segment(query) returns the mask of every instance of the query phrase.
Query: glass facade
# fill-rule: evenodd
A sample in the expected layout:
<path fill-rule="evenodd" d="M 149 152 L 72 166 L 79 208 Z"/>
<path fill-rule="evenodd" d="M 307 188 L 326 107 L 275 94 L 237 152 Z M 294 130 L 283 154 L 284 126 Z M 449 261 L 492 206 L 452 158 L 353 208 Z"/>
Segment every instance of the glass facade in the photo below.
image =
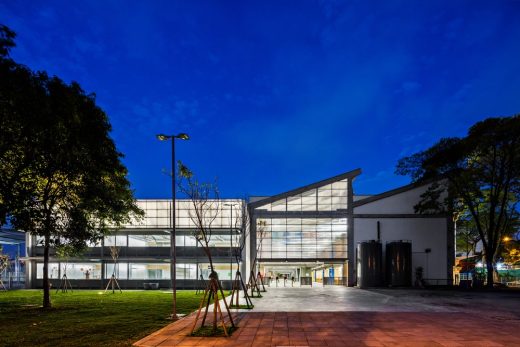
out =
<path fill-rule="evenodd" d="M 170 279 L 170 264 L 166 263 L 137 263 L 117 262 L 116 267 L 115 275 L 118 279 L 147 280 L 155 279 L 158 280 L 166 280 Z M 67 276 L 69 279 L 101 279 L 101 263 L 69 263 L 67 266 Z M 202 274 L 206 280 L 210 273 L 209 267 L 209 263 L 201 263 L 197 264 L 187 263 L 177 263 L 176 270 L 177 279 L 197 279 L 197 273 Z M 214 264 L 216 272 L 219 274 L 219 279 L 224 280 L 228 280 L 230 276 L 230 263 L 218 263 Z M 58 272 L 60 264 L 56 263 L 49 263 L 49 275 L 51 279 L 59 279 L 63 274 L 65 264 L 61 262 L 61 274 Z M 114 263 L 107 263 L 105 266 L 105 279 L 109 279 L 112 275 L 114 267 Z M 43 263 L 37 263 L 37 279 L 43 279 Z M 237 270 L 237 265 L 233 263 L 233 273 Z M 86 278 L 86 271 L 89 271 L 89 276 Z"/>
<path fill-rule="evenodd" d="M 145 211 L 145 217 L 141 220 L 132 220 L 130 224 L 124 225 L 124 228 L 171 228 L 171 200 L 138 200 L 137 205 Z M 234 199 L 228 199 L 224 200 L 212 200 L 210 210 L 207 216 L 211 223 L 211 228 L 228 228 L 236 223 L 236 216 L 241 216 L 241 212 L 244 204 L 244 200 Z M 179 228 L 189 228 L 191 229 L 196 227 L 192 219 L 195 217 L 193 203 L 187 200 L 176 200 L 176 226 Z M 223 204 L 236 204 L 233 211 L 233 216 L 234 222 L 231 221 L 231 208 Z"/>
<path fill-rule="evenodd" d="M 170 232 L 165 232 L 162 234 L 157 234 L 135 235 L 128 235 L 128 247 L 170 247 Z"/>
<path fill-rule="evenodd" d="M 113 235 L 109 236 L 104 237 L 104 246 L 126 247 L 128 244 L 127 236 L 125 235 Z"/>
<path fill-rule="evenodd" d="M 156 263 L 129 263 L 128 267 L 129 279 L 147 280 L 151 279 L 162 280 L 170 279 L 170 264 L 164 263 L 154 264 Z"/>
<path fill-rule="evenodd" d="M 119 279 L 128 279 L 128 263 L 124 262 L 119 263 L 119 261 L 115 266 L 115 273 L 114 270 L 114 263 L 110 264 L 110 263 L 105 265 L 105 278 L 111 278 L 112 274 L 113 274 Z"/>
<path fill-rule="evenodd" d="M 320 211 L 334 211 L 347 209 L 348 199 L 348 180 L 345 179 L 300 193 L 293 196 L 291 196 L 254 208 L 257 210 L 262 210 L 284 212 Z"/>
<path fill-rule="evenodd" d="M 68 279 L 76 281 L 73 285 L 90 287 L 99 285 L 95 281 L 106 283 L 114 273 L 123 289 L 140 287 L 139 282 L 156 281 L 170 281 L 171 274 L 170 257 L 171 219 L 171 200 L 138 200 L 137 205 L 145 211 L 143 220 L 133 220 L 128 224 L 120 226 L 110 234 L 95 242 L 88 242 L 88 248 L 81 256 L 67 260 L 59 258 L 51 248 L 49 268 L 49 276 L 53 281 L 58 280 L 67 272 Z M 209 244 L 212 250 L 213 262 L 220 279 L 224 281 L 231 279 L 237 269 L 234 257 L 232 271 L 230 267 L 230 247 L 238 247 L 241 235 L 243 235 L 243 214 L 246 202 L 238 199 L 212 200 L 208 218 L 213 221 L 206 226 L 211 227 L 212 233 Z M 187 200 L 176 200 L 176 249 L 177 253 L 176 274 L 180 287 L 185 286 L 191 289 L 201 274 L 207 281 L 210 271 L 206 256 L 196 241 L 194 234 L 196 227 L 192 220 L 195 216 L 193 204 Z M 32 288 L 36 288 L 41 285 L 43 277 L 43 266 L 42 262 L 43 252 L 43 238 L 32 234 L 28 253 L 34 265 L 30 278 Z M 111 257 L 111 251 L 107 248 L 114 246 L 119 247 L 119 258 L 116 265 Z"/>
<path fill-rule="evenodd" d="M 115 269 L 115 277 L 121 280 L 170 280 L 170 263 L 159 263 L 131 262 L 121 261 L 116 264 Z M 92 280 L 101 279 L 102 262 L 76 263 L 62 263 L 49 263 L 49 278 L 54 279 L 58 279 L 62 277 L 66 270 L 67 278 L 71 280 Z M 209 278 L 210 271 L 209 263 L 176 263 L 176 278 L 180 280 L 187 279 L 193 280 L 198 279 L 197 274 L 202 274 L 205 280 Z M 215 263 L 214 266 L 220 280 L 229 280 L 231 271 L 229 263 Z M 114 271 L 114 263 L 105 263 L 105 279 L 110 279 Z M 43 263 L 37 263 L 37 279 L 43 279 Z M 236 263 L 233 263 L 233 275 L 237 269 Z"/>
<path fill-rule="evenodd" d="M 264 260 L 269 259 L 313 259 L 318 258 L 343 259 L 347 259 L 347 218 L 258 218 L 257 222 L 264 224 L 263 231 L 259 231 L 257 225 L 257 242 L 259 246 L 259 258 Z"/>
<path fill-rule="evenodd" d="M 96 263 L 92 262 L 86 263 L 61 263 L 49 263 L 49 279 L 59 279 L 66 273 L 68 279 L 85 279 L 89 280 L 94 279 L 101 279 L 101 263 Z M 37 278 L 42 280 L 43 276 L 43 263 L 37 263 Z"/>
<path fill-rule="evenodd" d="M 66 269 L 67 279 L 101 279 L 101 263 L 61 263 L 61 275 L 64 275 Z"/>
<path fill-rule="evenodd" d="M 289 194 L 285 197 L 254 207 L 254 213 L 256 217 L 256 239 L 259 259 L 264 260 L 278 260 L 333 259 L 342 260 L 347 259 L 347 248 L 348 218 L 347 214 L 349 187 L 348 178 L 311 188 L 293 195 Z"/>
<path fill-rule="evenodd" d="M 60 278 L 59 267 L 59 263 L 49 263 L 48 266 L 49 266 L 48 275 L 50 279 L 55 279 Z M 43 278 L 43 263 L 38 263 L 36 269 L 37 267 L 37 278 L 39 278 L 39 279 Z"/>
<path fill-rule="evenodd" d="M 231 268 L 230 263 L 225 264 L 223 263 L 214 263 L 214 270 L 217 272 L 219 280 L 230 280 L 235 273 L 237 269 L 236 263 L 233 263 L 232 271 Z M 204 279 L 208 279 L 210 274 L 210 267 L 209 263 L 201 263 L 200 266 L 201 273 Z"/>

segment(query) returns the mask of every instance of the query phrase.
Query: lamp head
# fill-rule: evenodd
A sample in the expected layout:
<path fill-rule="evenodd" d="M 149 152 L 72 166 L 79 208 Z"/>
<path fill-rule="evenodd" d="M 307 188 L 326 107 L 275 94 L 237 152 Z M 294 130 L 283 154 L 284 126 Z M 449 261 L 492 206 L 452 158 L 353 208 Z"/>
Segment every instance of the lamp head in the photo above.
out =
<path fill-rule="evenodd" d="M 170 138 L 172 137 L 164 134 L 159 134 L 155 136 L 157 137 L 156 138 L 161 141 L 165 141 L 169 139 Z"/>
<path fill-rule="evenodd" d="M 181 133 L 177 135 L 174 137 L 180 139 L 185 140 L 189 140 L 189 135 L 185 133 Z"/>

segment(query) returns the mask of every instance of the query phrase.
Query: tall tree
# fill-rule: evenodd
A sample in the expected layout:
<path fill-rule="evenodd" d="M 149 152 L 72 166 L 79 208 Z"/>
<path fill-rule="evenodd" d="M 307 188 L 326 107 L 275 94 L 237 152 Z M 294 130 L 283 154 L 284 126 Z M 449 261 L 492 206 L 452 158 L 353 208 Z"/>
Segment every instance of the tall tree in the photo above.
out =
<path fill-rule="evenodd" d="M 142 212 L 135 203 L 127 176 L 127 171 L 121 160 L 122 156 L 109 135 L 111 128 L 107 115 L 96 104 L 94 95 L 85 93 L 77 83 L 66 84 L 57 77 L 50 77 L 42 72 L 34 73 L 25 67 L 18 65 L 4 55 L 0 60 L 0 65 L 2 76 L 0 86 L 0 122 L 2 129 L 0 137 L 0 207 L 2 222 L 8 221 L 14 228 L 42 236 L 44 251 L 43 282 L 43 307 L 50 307 L 48 267 L 50 247 L 64 243 L 79 249 L 83 248 L 87 241 L 97 242 L 112 227 L 116 227 L 130 220 L 131 215 L 141 216 Z M 4 30 L 3 37 L 14 37 Z"/>
<path fill-rule="evenodd" d="M 6 223 L 9 202 L 13 200 L 12 194 L 16 191 L 21 192 L 19 188 L 20 184 L 25 181 L 25 176 L 28 172 L 29 165 L 34 162 L 35 157 L 34 146 L 34 137 L 28 135 L 36 133 L 34 125 L 38 124 L 39 108 L 45 95 L 44 90 L 38 86 L 38 80 L 35 74 L 26 67 L 15 63 L 9 56 L 11 48 L 15 46 L 14 39 L 16 34 L 5 26 L 0 25 L 0 129 L 2 129 L 0 136 L 0 224 Z"/>
<path fill-rule="evenodd" d="M 441 139 L 438 143 L 426 150 L 400 160 L 395 171 L 399 174 L 411 176 L 413 181 L 437 180 L 423 196 L 422 200 L 416 207 L 417 212 L 444 212 L 457 213 L 461 210 L 468 210 L 483 245 L 487 271 L 487 286 L 493 287 L 493 271 L 498 248 L 503 234 L 514 221 L 517 215 L 517 203 L 520 197 L 520 115 L 498 118 L 489 118 L 474 125 L 470 128 L 466 137 Z"/>

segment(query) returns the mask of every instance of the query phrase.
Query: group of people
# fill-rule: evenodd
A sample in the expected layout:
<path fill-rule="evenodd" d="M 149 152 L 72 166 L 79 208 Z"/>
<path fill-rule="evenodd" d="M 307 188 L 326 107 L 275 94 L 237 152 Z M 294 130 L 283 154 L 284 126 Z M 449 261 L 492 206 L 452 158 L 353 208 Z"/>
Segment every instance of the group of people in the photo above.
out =
<path fill-rule="evenodd" d="M 286 287 L 286 285 L 288 277 L 287 275 L 282 275 L 284 287 Z M 275 278 L 276 287 L 278 287 L 279 282 L 280 280 L 280 276 L 277 275 Z M 293 275 L 291 278 L 291 286 L 294 287 L 295 279 L 295 278 Z M 272 281 L 272 277 L 270 275 L 269 277 L 269 283 L 273 282 Z"/>

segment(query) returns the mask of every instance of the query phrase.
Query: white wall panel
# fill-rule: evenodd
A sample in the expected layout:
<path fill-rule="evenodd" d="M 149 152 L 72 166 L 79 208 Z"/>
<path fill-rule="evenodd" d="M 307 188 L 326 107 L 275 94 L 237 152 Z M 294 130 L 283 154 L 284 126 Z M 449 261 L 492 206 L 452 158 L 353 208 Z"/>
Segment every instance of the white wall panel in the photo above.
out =
<path fill-rule="evenodd" d="M 414 207 L 420 200 L 420 195 L 424 193 L 427 187 L 423 186 L 397 194 L 362 205 L 354 208 L 354 214 L 371 214 L 375 213 L 380 214 L 415 214 Z"/>
<path fill-rule="evenodd" d="M 381 239 L 384 253 L 386 243 L 398 240 L 410 240 L 412 243 L 412 270 L 419 266 L 423 266 L 424 270 L 424 277 L 432 279 L 444 279 L 448 278 L 447 273 L 447 222 L 445 218 L 354 218 L 354 239 L 355 245 L 362 241 L 377 239 L 377 221 L 380 222 Z M 427 248 L 432 249 L 429 254 L 424 253 Z"/>

